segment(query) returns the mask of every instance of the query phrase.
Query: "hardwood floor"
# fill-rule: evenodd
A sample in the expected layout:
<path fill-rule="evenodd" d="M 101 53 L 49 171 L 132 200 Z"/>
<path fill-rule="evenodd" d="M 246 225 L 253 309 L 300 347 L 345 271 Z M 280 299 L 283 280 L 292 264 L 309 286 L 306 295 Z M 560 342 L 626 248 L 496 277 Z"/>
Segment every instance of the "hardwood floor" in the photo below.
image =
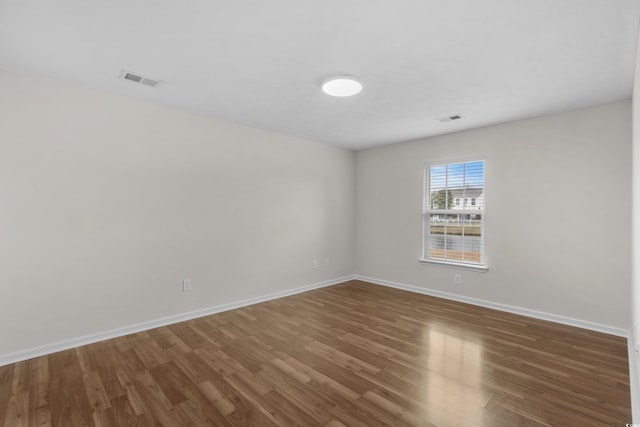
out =
<path fill-rule="evenodd" d="M 0 368 L 0 426 L 251 426 L 498 426 L 584 426 L 623 425 L 631 422 L 626 339 L 360 282 L 355 281 L 69 350 Z"/>

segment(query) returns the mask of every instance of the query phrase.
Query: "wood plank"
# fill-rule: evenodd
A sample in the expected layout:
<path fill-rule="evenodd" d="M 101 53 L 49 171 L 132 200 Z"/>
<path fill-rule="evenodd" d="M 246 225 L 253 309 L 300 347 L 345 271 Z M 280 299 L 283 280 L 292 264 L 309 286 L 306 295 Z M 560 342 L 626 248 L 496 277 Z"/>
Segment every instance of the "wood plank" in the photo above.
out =
<path fill-rule="evenodd" d="M 483 425 L 492 426 L 623 425 L 631 421 L 626 339 L 479 307 L 355 281 L 345 283 L 57 353 L 0 368 L 0 426 L 188 426 L 269 426 L 292 425 L 339 427 Z"/>

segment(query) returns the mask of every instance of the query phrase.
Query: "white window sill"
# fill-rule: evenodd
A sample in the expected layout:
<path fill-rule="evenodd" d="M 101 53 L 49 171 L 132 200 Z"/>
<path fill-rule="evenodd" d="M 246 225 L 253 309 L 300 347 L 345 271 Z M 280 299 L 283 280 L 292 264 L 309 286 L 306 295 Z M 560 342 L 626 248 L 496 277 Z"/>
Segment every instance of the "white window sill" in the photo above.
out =
<path fill-rule="evenodd" d="M 419 259 L 419 262 L 424 263 L 436 265 L 436 266 L 453 268 L 462 269 L 481 272 L 486 272 L 490 269 L 484 265 L 480 265 L 463 263 L 459 263 L 451 261 L 440 260 L 432 259 Z"/>

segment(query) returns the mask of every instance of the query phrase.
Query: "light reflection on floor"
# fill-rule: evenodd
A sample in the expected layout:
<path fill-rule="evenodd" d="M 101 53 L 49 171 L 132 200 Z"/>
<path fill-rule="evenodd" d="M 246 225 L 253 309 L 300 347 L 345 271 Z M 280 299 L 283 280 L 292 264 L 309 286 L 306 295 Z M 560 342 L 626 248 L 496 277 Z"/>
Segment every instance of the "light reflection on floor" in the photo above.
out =
<path fill-rule="evenodd" d="M 465 332 L 449 330 L 448 334 L 443 327 L 432 323 L 423 332 L 423 353 L 421 359 L 426 369 L 423 373 L 422 384 L 427 393 L 424 397 L 424 409 L 423 419 L 440 426 L 452 425 L 452 420 L 456 420 L 455 425 L 476 426 L 483 426 L 483 406 L 491 396 L 490 392 L 483 390 L 482 381 L 483 345 L 479 342 L 474 342 L 451 334 L 456 332 L 462 337 Z"/>

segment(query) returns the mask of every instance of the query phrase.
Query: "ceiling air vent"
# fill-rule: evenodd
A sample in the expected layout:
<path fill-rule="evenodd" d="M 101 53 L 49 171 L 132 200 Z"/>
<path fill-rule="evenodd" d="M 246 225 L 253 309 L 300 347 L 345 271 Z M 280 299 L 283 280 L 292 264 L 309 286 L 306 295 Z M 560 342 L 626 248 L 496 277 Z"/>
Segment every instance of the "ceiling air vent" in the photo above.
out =
<path fill-rule="evenodd" d="M 153 79 L 146 77 L 140 75 L 129 71 L 123 70 L 121 73 L 120 77 L 123 79 L 153 87 L 155 87 L 162 83 L 162 81 Z"/>
<path fill-rule="evenodd" d="M 440 122 L 443 123 L 461 119 L 464 117 L 460 114 L 453 114 L 455 115 L 446 116 L 435 119 L 435 120 Z"/>

